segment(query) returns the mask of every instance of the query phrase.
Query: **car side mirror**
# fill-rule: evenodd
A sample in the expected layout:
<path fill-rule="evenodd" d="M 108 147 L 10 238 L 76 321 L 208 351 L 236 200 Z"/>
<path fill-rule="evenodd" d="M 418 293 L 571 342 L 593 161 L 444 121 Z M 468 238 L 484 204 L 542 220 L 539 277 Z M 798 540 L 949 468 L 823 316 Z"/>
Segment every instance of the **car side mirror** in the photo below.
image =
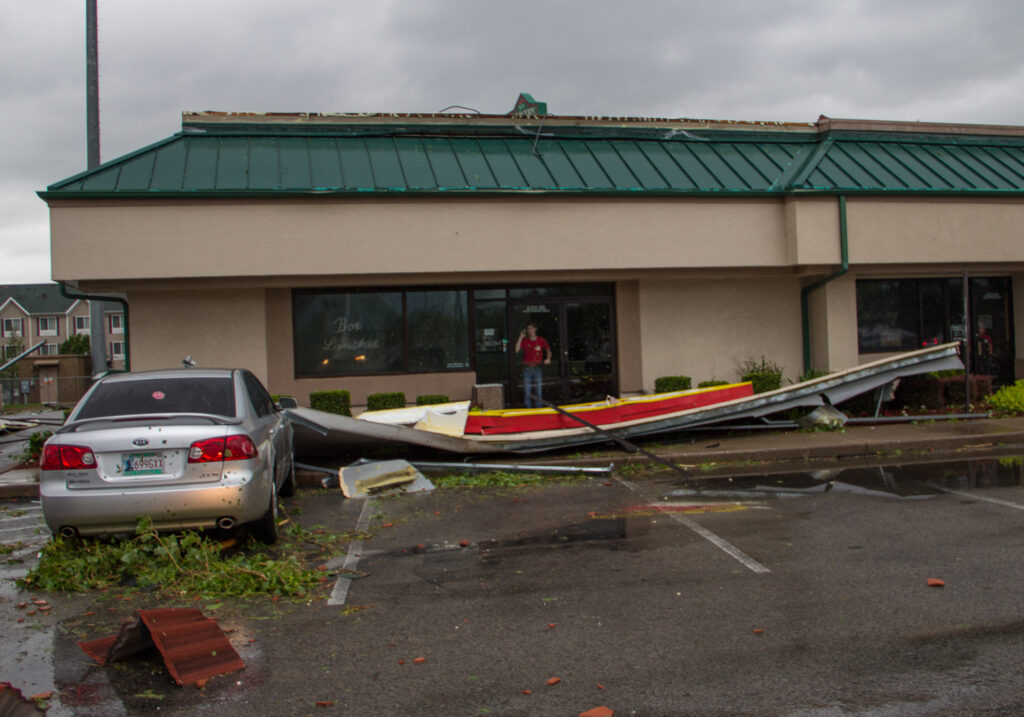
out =
<path fill-rule="evenodd" d="M 277 407 L 280 409 L 298 408 L 298 404 L 296 400 L 292 397 L 280 397 L 277 403 Z"/>

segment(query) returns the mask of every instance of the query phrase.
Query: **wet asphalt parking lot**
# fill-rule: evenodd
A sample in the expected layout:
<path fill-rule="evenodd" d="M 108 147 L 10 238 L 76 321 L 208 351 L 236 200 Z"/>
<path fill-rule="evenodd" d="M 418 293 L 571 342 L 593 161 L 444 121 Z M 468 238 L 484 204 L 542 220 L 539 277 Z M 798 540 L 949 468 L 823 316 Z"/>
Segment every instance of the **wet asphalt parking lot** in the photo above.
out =
<path fill-rule="evenodd" d="M 622 476 L 526 489 L 447 489 L 419 495 L 346 501 L 338 492 L 303 491 L 288 503 L 300 524 L 348 531 L 362 524 L 373 534 L 347 561 L 356 578 L 333 585 L 332 598 L 310 603 L 264 603 L 210 606 L 248 666 L 241 672 L 214 678 L 204 690 L 175 687 L 156 659 L 103 668 L 93 664 L 73 643 L 111 633 L 97 630 L 147 603 L 115 606 L 94 596 L 39 596 L 14 590 L 9 579 L 27 564 L 5 565 L 0 603 L 0 681 L 11 681 L 26 694 L 55 690 L 49 714 L 456 715 L 574 715 L 604 704 L 618 715 L 903 715 L 1024 713 L 1024 500 L 1019 459 L 863 469 L 808 475 L 757 476 L 682 484 L 678 478 L 632 480 Z M 22 528 L 32 543 L 33 504 L 5 504 L 0 524 Z M 28 617 L 14 602 L 45 597 L 53 609 Z M 928 587 L 929 577 L 944 580 L 944 587 Z"/>

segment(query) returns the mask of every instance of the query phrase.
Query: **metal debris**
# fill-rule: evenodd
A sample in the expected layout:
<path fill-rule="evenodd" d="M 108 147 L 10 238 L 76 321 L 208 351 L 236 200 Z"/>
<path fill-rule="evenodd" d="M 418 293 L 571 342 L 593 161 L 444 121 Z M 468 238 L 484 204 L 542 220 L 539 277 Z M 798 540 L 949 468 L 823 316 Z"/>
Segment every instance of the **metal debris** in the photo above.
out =
<path fill-rule="evenodd" d="M 24 697 L 20 691 L 7 682 L 0 682 L 0 714 L 4 717 L 32 717 L 45 715 L 45 710 L 41 709 L 29 698 Z"/>
<path fill-rule="evenodd" d="M 391 460 L 372 463 L 362 463 L 341 468 L 339 472 L 340 487 L 346 498 L 366 496 L 371 493 L 391 488 L 401 487 L 415 491 L 429 490 L 434 487 L 422 474 L 408 462 L 403 460 Z"/>
<path fill-rule="evenodd" d="M 846 415 L 832 406 L 828 405 L 823 405 L 816 408 L 806 415 L 798 419 L 797 422 L 802 428 L 810 430 L 818 429 L 831 430 L 835 430 L 844 426 L 849 418 Z"/>
<path fill-rule="evenodd" d="M 167 609 L 139 610 L 134 621 L 126 622 L 116 635 L 77 644 L 87 654 L 103 666 L 154 647 L 158 649 L 170 674 L 179 686 L 204 683 L 209 677 L 244 669 L 244 663 L 214 619 L 207 618 L 197 609 Z"/>

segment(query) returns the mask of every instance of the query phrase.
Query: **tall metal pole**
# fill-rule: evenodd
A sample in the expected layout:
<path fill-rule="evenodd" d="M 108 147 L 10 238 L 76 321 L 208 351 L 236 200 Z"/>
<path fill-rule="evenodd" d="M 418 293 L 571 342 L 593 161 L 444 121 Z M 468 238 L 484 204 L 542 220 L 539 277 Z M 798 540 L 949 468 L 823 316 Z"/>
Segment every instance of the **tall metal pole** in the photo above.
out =
<path fill-rule="evenodd" d="M 98 60 L 97 0 L 86 0 L 86 59 L 87 81 L 87 169 L 91 170 L 96 168 L 101 164 L 100 153 L 99 102 Z M 90 352 L 93 377 L 107 370 L 104 303 L 97 301 L 90 301 Z"/>
<path fill-rule="evenodd" d="M 86 0 L 86 59 L 87 81 L 87 169 L 92 170 L 100 165 L 99 95 L 98 72 L 97 6 L 97 0 Z"/>

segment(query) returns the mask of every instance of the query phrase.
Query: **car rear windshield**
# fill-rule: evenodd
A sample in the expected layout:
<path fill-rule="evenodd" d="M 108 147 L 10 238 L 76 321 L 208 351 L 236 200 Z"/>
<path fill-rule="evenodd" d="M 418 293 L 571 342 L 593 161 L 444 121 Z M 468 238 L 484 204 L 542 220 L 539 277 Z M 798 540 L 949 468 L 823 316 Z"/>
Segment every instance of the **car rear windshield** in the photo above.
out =
<path fill-rule="evenodd" d="M 83 419 L 128 415 L 178 413 L 202 413 L 231 417 L 235 416 L 235 401 L 233 380 L 229 377 L 206 378 L 191 377 L 176 379 L 147 379 L 101 383 L 89 397 L 76 418 Z"/>

